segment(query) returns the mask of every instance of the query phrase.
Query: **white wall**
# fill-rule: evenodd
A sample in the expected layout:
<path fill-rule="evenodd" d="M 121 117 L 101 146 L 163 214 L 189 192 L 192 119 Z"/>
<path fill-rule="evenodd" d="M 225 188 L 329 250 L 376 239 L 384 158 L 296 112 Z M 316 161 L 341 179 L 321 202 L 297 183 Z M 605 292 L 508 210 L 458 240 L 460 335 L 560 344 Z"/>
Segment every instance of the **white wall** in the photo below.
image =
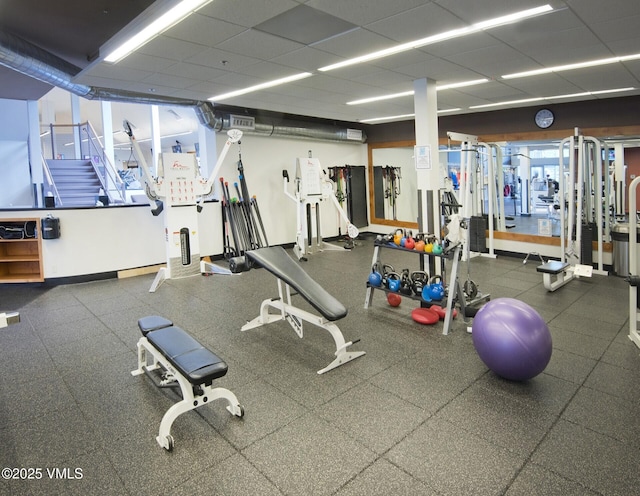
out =
<path fill-rule="evenodd" d="M 0 218 L 45 217 L 48 213 L 60 219 L 61 237 L 55 240 L 42 240 L 45 279 L 102 273 L 163 263 L 166 259 L 163 215 L 153 217 L 148 206 L 104 207 L 103 208 L 0 211 Z M 309 150 L 313 150 L 313 156 L 319 158 L 324 168 L 348 164 L 365 164 L 367 145 L 307 141 L 246 135 L 241 142 L 242 159 L 249 193 L 257 197 L 269 243 L 274 245 L 294 242 L 296 230 L 296 204 L 284 195 L 282 170 L 287 169 L 292 180 L 295 173 L 295 157 L 306 157 Z M 200 255 L 219 255 L 223 252 L 221 214 L 221 203 L 208 201 L 199 216 Z M 322 202 L 322 236 L 327 237 L 338 235 L 338 215 L 330 202 Z M 227 156 L 220 175 L 232 184 L 238 181 L 238 146 L 234 145 Z M 221 134 L 218 138 L 218 150 L 222 148 L 227 135 Z M 288 186 L 293 193 L 293 182 Z"/>
<path fill-rule="evenodd" d="M 23 207 L 32 205 L 31 183 L 28 152 L 29 126 L 28 105 L 26 101 L 0 99 L 0 113 L 3 117 L 0 121 L 0 179 L 0 205 Z"/>
<path fill-rule="evenodd" d="M 43 218 L 49 214 L 60 219 L 60 239 L 42 239 L 44 274 L 45 279 L 96 274 L 165 263 L 166 257 L 164 224 L 162 215 L 156 217 L 152 215 L 148 206 L 130 206 L 126 207 L 113 207 L 78 209 L 25 210 L 0 211 L 0 219 L 23 218 Z M 201 256 L 222 253 L 220 203 L 207 202 L 199 216 L 199 239 Z"/>
<path fill-rule="evenodd" d="M 296 204 L 284 194 L 282 170 L 287 169 L 290 177 L 289 192 L 294 193 L 295 162 L 297 157 L 307 157 L 310 149 L 313 157 L 318 158 L 323 168 L 347 165 L 365 165 L 367 160 L 367 144 L 359 144 L 326 142 L 245 135 L 241 141 L 240 150 L 247 184 L 250 195 L 255 195 L 262 215 L 269 243 L 273 245 L 295 242 L 296 228 Z M 321 205 L 322 237 L 331 237 L 338 234 L 339 221 L 337 210 L 327 201 Z M 229 182 L 229 189 L 235 191 L 232 184 L 238 181 L 238 145 L 233 145 L 228 154 L 219 176 Z M 217 151 L 222 150 L 226 136 L 223 132 L 217 136 Z M 216 180 L 217 195 L 221 193 L 219 189 L 220 185 Z M 342 233 L 347 232 L 342 221 Z M 237 196 L 233 191 L 231 197 Z"/>

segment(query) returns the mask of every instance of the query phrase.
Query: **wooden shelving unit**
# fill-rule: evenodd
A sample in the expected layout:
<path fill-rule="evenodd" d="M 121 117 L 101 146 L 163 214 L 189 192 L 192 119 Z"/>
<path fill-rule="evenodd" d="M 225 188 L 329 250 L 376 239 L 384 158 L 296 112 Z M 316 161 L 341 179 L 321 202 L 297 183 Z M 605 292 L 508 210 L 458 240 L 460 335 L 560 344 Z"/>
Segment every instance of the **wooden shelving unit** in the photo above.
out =
<path fill-rule="evenodd" d="M 0 283 L 44 282 L 42 255 L 41 235 L 39 225 L 39 219 L 33 218 L 18 218 L 14 219 L 0 219 Z"/>

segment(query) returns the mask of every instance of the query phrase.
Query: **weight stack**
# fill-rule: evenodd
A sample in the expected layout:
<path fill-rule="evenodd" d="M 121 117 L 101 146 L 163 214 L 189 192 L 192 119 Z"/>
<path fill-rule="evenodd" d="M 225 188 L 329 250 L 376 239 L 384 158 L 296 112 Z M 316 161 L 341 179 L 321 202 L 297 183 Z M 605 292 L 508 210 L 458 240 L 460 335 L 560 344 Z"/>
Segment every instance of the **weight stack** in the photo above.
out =
<path fill-rule="evenodd" d="M 486 221 L 484 217 L 480 216 L 474 216 L 470 218 L 469 232 L 470 240 L 469 250 L 473 252 L 484 253 L 488 252 L 486 245 Z"/>
<path fill-rule="evenodd" d="M 589 223 L 581 225 L 581 230 L 580 263 L 584 265 L 593 265 L 593 247 L 592 249 L 593 236 L 596 226 L 594 223 Z"/>

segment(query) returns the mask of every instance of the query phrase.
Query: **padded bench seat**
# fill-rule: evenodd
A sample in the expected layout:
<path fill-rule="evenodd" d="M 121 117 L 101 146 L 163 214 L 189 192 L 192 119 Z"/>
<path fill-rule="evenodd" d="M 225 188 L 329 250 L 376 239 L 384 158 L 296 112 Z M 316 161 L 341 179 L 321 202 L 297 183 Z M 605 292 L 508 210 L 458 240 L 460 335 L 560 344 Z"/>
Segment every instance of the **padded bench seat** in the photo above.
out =
<path fill-rule="evenodd" d="M 205 348 L 197 341 L 180 328 L 175 326 L 171 326 L 148 332 L 146 336 L 148 341 L 161 352 L 164 357 L 193 385 L 210 384 L 215 379 L 222 377 L 227 373 L 228 367 L 225 362 L 212 352 Z"/>
<path fill-rule="evenodd" d="M 179 415 L 219 399 L 224 399 L 227 403 L 227 411 L 238 417 L 243 417 L 244 411 L 237 398 L 231 391 L 220 387 L 213 388 L 212 384 L 215 379 L 225 376 L 228 370 L 227 364 L 215 354 L 203 346 L 186 332 L 164 317 L 156 316 L 150 316 L 139 319 L 138 324 L 143 336 L 137 342 L 138 368 L 131 372 L 134 376 L 152 372 L 161 374 L 162 382 L 155 384 L 162 387 L 178 385 L 183 399 L 169 408 L 162 419 L 156 440 L 160 446 L 169 451 L 173 449 L 174 442 L 170 432 L 172 424 Z"/>
<path fill-rule="evenodd" d="M 292 287 L 319 312 L 329 321 L 336 321 L 343 318 L 347 315 L 347 309 L 304 271 L 297 263 L 293 263 L 291 258 L 281 246 L 268 247 L 246 252 L 246 255 L 258 265 L 265 268 L 288 285 Z"/>
<path fill-rule="evenodd" d="M 546 273 L 555 275 L 560 273 L 566 270 L 570 267 L 570 264 L 568 263 L 557 261 L 549 261 L 544 264 L 537 267 L 537 272 Z"/>
<path fill-rule="evenodd" d="M 154 315 L 145 317 L 138 320 L 138 326 L 142 333 L 145 337 L 149 332 L 163 328 L 173 326 L 173 322 L 161 316 Z"/>

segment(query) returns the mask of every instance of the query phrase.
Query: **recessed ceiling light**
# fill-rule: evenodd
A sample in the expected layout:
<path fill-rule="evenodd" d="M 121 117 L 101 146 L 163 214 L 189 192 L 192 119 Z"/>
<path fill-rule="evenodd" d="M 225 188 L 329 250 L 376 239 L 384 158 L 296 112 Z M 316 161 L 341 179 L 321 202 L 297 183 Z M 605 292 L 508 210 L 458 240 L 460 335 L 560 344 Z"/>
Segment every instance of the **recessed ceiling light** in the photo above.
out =
<path fill-rule="evenodd" d="M 124 58 L 164 31 L 178 23 L 212 0 L 182 0 L 182 1 L 145 27 L 137 32 L 137 33 L 115 49 L 104 58 L 105 62 L 115 63 Z"/>
<path fill-rule="evenodd" d="M 472 109 L 486 108 L 507 105 L 512 105 L 542 101 L 571 98 L 575 98 L 605 94 L 623 92 L 632 91 L 636 89 L 635 87 L 627 87 L 623 88 L 619 88 L 584 92 L 543 97 L 539 97 L 524 99 L 499 102 L 488 104 L 476 105 L 468 108 Z"/>
<path fill-rule="evenodd" d="M 312 73 L 306 72 L 270 81 L 249 87 L 214 96 L 209 98 L 210 101 L 218 101 L 242 95 L 256 91 L 280 85 L 306 78 L 312 76 Z"/>
<path fill-rule="evenodd" d="M 357 105 L 397 98 L 414 95 L 414 89 L 409 91 L 384 95 L 346 102 L 347 105 Z M 436 86 L 436 90 L 440 91 L 465 87 L 486 83 L 490 79 L 484 78 L 473 80 Z"/>
<path fill-rule="evenodd" d="M 447 40 L 464 36 L 475 33 L 495 27 L 514 23 L 524 19 L 548 13 L 555 9 L 548 4 L 534 8 L 525 10 L 473 24 L 469 26 L 448 31 L 385 49 L 349 59 L 333 64 L 319 68 L 318 70 L 323 72 L 345 67 L 385 57 L 402 52 Z"/>
<path fill-rule="evenodd" d="M 616 63 L 640 59 L 640 53 L 624 56 L 607 58 L 562 65 L 509 74 L 501 76 L 504 79 L 511 79 L 534 76 L 539 75 L 565 71 L 611 64 Z"/>

